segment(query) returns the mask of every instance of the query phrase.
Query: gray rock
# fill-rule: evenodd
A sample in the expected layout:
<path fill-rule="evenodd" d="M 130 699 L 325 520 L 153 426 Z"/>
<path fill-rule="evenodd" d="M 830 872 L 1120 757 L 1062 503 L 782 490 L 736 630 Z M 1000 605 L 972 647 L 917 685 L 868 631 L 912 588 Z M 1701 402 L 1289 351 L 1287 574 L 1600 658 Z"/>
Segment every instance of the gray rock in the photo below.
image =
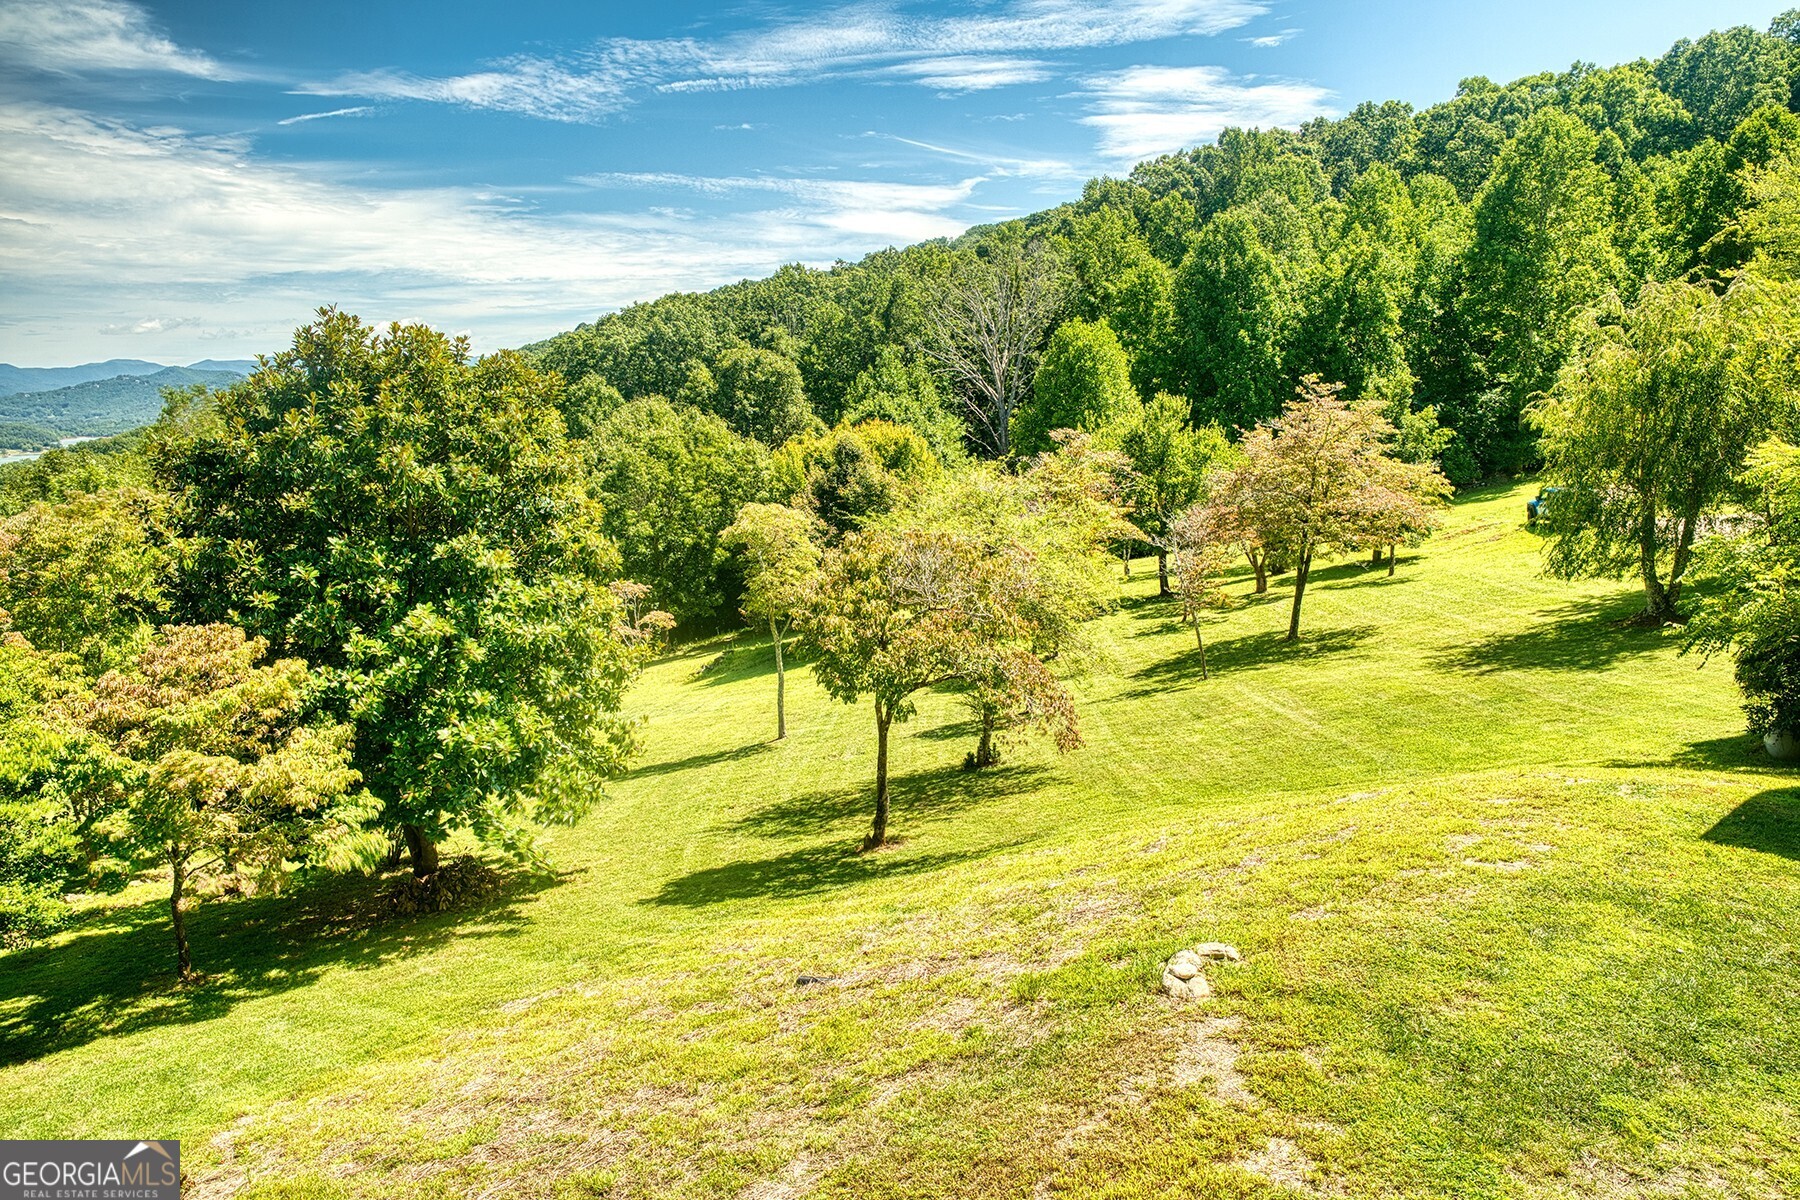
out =
<path fill-rule="evenodd" d="M 1197 975 L 1187 979 L 1183 979 L 1166 970 L 1162 977 L 1162 989 L 1168 995 L 1178 1000 L 1201 999 L 1211 995 L 1211 990 L 1204 976 Z"/>
<path fill-rule="evenodd" d="M 1166 971 L 1178 979 L 1187 980 L 1192 978 L 1199 974 L 1200 970 L 1198 963 L 1190 959 L 1177 958 L 1170 961 Z"/>
<path fill-rule="evenodd" d="M 1193 953 L 1202 960 L 1224 960 L 1234 962 L 1242 962 L 1242 955 L 1237 948 L 1228 944 L 1216 942 L 1206 942 L 1195 947 Z"/>

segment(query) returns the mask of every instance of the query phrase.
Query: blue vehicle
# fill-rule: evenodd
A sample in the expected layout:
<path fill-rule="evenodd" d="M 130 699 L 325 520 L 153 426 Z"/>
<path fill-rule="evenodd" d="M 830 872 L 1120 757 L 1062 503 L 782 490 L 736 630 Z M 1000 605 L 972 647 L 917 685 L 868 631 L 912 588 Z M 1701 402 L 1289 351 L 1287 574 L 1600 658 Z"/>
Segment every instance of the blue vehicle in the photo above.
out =
<path fill-rule="evenodd" d="M 1541 517 L 1545 515 L 1547 506 L 1552 497 L 1563 489 L 1556 487 L 1547 487 L 1540 490 L 1537 496 L 1527 502 L 1527 512 L 1528 524 L 1533 524 Z"/>

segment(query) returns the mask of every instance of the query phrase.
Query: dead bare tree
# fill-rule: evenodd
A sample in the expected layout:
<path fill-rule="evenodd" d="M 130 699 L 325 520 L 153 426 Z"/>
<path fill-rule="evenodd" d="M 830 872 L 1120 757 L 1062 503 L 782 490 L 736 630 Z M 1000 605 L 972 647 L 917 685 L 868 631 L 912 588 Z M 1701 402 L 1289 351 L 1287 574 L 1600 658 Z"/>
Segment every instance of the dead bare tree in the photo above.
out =
<path fill-rule="evenodd" d="M 1030 392 L 1038 354 L 1063 304 L 1065 287 L 1060 264 L 1053 251 L 1042 242 L 1008 238 L 988 244 L 984 253 L 961 256 L 924 307 L 925 351 L 945 369 L 967 411 L 974 439 L 996 457 L 1010 452 L 1010 418 Z"/>

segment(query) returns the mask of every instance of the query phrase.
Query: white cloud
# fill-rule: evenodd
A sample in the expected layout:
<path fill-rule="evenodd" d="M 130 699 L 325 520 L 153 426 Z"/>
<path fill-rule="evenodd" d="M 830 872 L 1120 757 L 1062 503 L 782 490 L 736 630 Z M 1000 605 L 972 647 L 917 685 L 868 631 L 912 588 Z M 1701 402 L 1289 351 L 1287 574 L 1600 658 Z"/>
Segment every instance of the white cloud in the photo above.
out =
<path fill-rule="evenodd" d="M 1050 77 L 1049 65 L 1022 55 L 1140 43 L 1180 36 L 1212 35 L 1244 25 L 1267 10 L 1262 0 L 1015 0 L 984 14 L 947 17 L 911 17 L 883 4 L 858 4 L 713 39 L 606 40 L 583 52 L 551 58 L 524 55 L 502 60 L 477 73 L 437 78 L 387 71 L 359 73 L 301 87 L 308 94 L 431 101 L 513 112 L 557 121 L 594 122 L 620 112 L 644 92 L 693 92 L 796 85 L 849 75 L 899 76 L 941 92 L 970 91 L 1039 82 Z"/>
<path fill-rule="evenodd" d="M 1282 45 L 1291 40 L 1302 31 L 1296 28 L 1283 29 L 1276 34 L 1247 37 L 1239 39 L 1255 48 L 1273 48 Z"/>
<path fill-rule="evenodd" d="M 1051 65 L 1036 59 L 969 55 L 927 58 L 903 63 L 887 69 L 889 74 L 904 78 L 944 93 L 963 93 L 1040 82 L 1051 77 Z"/>
<path fill-rule="evenodd" d="M 1315 116 L 1335 114 L 1328 104 L 1334 93 L 1306 82 L 1237 77 L 1217 66 L 1170 67 L 1136 66 L 1118 72 L 1092 76 L 1083 81 L 1090 113 L 1079 120 L 1100 131 L 1100 153 L 1121 162 L 1131 162 L 1210 141 L 1228 127 L 1293 127 Z"/>
<path fill-rule="evenodd" d="M 335 301 L 374 320 L 416 316 L 444 329 L 477 328 L 485 346 L 518 344 L 645 297 L 766 274 L 787 261 L 827 264 L 888 245 L 959 233 L 977 218 L 971 203 L 981 176 L 942 185 L 859 180 L 625 175 L 590 179 L 588 186 L 682 188 L 729 200 L 699 213 L 596 204 L 593 211 L 553 212 L 477 189 L 373 190 L 336 181 L 317 164 L 273 165 L 250 157 L 240 142 L 199 137 L 173 128 L 142 129 L 59 108 L 15 102 L 0 110 L 0 260 L 9 264 L 0 321 L 11 320 L 9 357 L 42 362 L 92 356 L 91 330 L 138 334 L 166 359 L 198 356 L 203 336 L 221 329 L 253 332 L 215 343 L 241 353 L 271 350 L 320 302 Z"/>
<path fill-rule="evenodd" d="M 981 165 L 989 176 L 1013 176 L 1049 180 L 1076 180 L 1087 178 L 1086 172 L 1063 160 L 1053 159 L 1030 159 L 984 150 L 952 147 L 897 135 L 868 131 L 862 136 L 889 141 L 919 149 L 938 156 Z"/>
<path fill-rule="evenodd" d="M 135 71 L 175 73 L 210 79 L 232 79 L 236 75 L 205 54 L 178 46 L 152 26 L 146 13 L 136 5 L 110 0 L 7 0 L 0 4 L 0 60 L 17 69 L 64 72 L 110 72 Z"/>
<path fill-rule="evenodd" d="M 143 317 L 135 321 L 126 321 L 113 323 L 101 326 L 99 332 L 109 335 L 135 335 L 158 334 L 181 328 L 200 324 L 199 318 L 191 317 L 159 317 Z"/>
<path fill-rule="evenodd" d="M 359 116 L 372 112 L 372 106 L 355 106 L 328 111 L 302 114 L 277 121 L 279 126 L 287 126 L 324 119 Z"/>

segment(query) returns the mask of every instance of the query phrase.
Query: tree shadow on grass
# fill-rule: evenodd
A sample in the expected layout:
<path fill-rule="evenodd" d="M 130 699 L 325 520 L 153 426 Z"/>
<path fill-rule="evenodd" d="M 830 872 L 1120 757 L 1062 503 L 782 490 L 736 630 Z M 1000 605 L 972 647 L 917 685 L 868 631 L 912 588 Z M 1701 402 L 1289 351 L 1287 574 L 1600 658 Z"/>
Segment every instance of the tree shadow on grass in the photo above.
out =
<path fill-rule="evenodd" d="M 1287 665 L 1323 657 L 1353 653 L 1378 631 L 1372 624 L 1311 632 L 1303 630 L 1299 642 L 1287 642 L 1284 628 L 1208 642 L 1204 657 L 1210 674 L 1214 675 L 1278 664 Z M 1137 698 L 1203 684 L 1200 651 L 1192 647 L 1179 655 L 1153 662 L 1131 675 L 1140 685 L 1122 694 L 1120 698 Z"/>
<path fill-rule="evenodd" d="M 865 883 L 920 874 L 991 853 L 995 848 L 941 853 L 909 854 L 903 845 L 870 854 L 861 853 L 851 841 L 801 849 L 764 859 L 746 860 L 699 870 L 666 882 L 659 891 L 638 903 L 657 906 L 703 907 L 732 900 L 801 897 Z"/>
<path fill-rule="evenodd" d="M 381 897 L 382 880 L 357 876 L 319 878 L 283 896 L 204 900 L 187 916 L 196 969 L 207 976 L 202 983 L 176 987 L 173 942 L 166 899 L 98 910 L 81 923 L 70 938 L 9 953 L 0 962 L 0 1068 L 111 1036 L 222 1017 L 240 1002 L 309 984 L 328 968 L 366 969 L 429 951 L 454 938 L 516 936 L 529 921 L 519 906 L 523 900 L 560 882 L 560 876 L 522 872 L 510 877 L 498 895 L 484 904 L 447 913 L 410 917 L 391 915 Z"/>
<path fill-rule="evenodd" d="M 1038 765 L 994 766 L 978 771 L 942 768 L 889 777 L 892 828 L 916 819 L 947 816 L 974 808 L 998 798 L 1030 792 L 1040 786 L 1046 769 Z M 818 790 L 776 802 L 742 817 L 731 827 L 736 831 L 775 839 L 817 835 L 841 826 L 859 838 L 873 815 L 873 778 L 852 786 Z M 854 844 L 854 838 L 846 836 L 846 844 Z"/>
<path fill-rule="evenodd" d="M 1535 622 L 1526 630 L 1489 636 L 1438 654 L 1435 664 L 1449 670 L 1485 674 L 1528 669 L 1574 671 L 1603 669 L 1620 660 L 1653 654 L 1672 644 L 1666 631 L 1635 626 L 1628 623 L 1643 607 L 1640 593 L 1626 592 L 1612 596 L 1579 601 L 1537 612 Z"/>
<path fill-rule="evenodd" d="M 722 763 L 741 760 L 771 751 L 774 745 L 773 741 L 752 743 L 729 749 L 699 753 L 680 759 L 642 765 L 632 769 L 620 778 L 626 779 L 647 778 L 689 770 L 699 770 Z M 773 724 L 771 713 L 771 729 Z"/>
<path fill-rule="evenodd" d="M 1800 861 L 1800 792 L 1788 789 L 1763 791 L 1748 799 L 1723 817 L 1702 835 L 1703 840 L 1718 845 L 1753 850 Z"/>

